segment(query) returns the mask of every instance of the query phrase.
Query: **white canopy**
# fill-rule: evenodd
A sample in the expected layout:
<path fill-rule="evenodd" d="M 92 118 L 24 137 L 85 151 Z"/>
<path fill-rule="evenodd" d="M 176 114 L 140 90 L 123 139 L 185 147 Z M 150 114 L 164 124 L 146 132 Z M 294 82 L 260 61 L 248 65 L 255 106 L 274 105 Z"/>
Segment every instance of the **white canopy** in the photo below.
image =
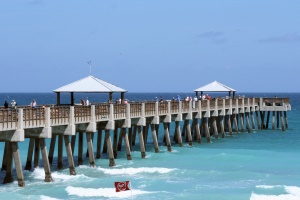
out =
<path fill-rule="evenodd" d="M 208 84 L 193 91 L 198 92 L 235 92 L 237 91 L 233 89 L 216 81 L 213 82 Z"/>
<path fill-rule="evenodd" d="M 95 76 L 89 76 L 84 78 L 66 85 L 54 90 L 53 92 L 72 92 L 92 93 L 90 92 L 97 93 L 101 93 L 120 92 L 127 92 L 127 91 L 121 88 L 109 83 L 94 77 Z"/>

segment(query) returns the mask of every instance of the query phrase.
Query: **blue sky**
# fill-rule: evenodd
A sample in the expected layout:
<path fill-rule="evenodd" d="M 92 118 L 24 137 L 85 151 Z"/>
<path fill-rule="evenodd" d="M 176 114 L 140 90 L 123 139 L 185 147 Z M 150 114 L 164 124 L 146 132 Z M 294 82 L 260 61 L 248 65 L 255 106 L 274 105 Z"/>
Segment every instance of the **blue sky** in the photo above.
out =
<path fill-rule="evenodd" d="M 131 92 L 190 92 L 197 88 L 216 80 L 235 89 L 239 92 L 300 92 L 299 86 L 300 58 L 300 27 L 299 23 L 300 15 L 300 0 L 212 0 L 208 1 L 196 0 L 113 0 L 106 1 L 98 0 L 1 0 L 0 13 L 0 65 L 1 69 L 0 92 L 51 92 L 55 89 L 89 75 L 89 68 L 88 61 L 92 61 L 92 75 L 123 88 Z"/>

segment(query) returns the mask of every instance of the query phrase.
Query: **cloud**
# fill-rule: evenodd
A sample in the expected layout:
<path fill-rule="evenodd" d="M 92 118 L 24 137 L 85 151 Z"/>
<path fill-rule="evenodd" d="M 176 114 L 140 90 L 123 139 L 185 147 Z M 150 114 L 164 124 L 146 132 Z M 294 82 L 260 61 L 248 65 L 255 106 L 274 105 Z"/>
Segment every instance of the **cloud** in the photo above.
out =
<path fill-rule="evenodd" d="M 209 32 L 204 32 L 202 33 L 197 35 L 198 38 L 202 38 L 207 39 L 214 43 L 218 44 L 226 42 L 227 40 L 228 39 L 224 38 L 224 33 L 220 31 L 207 31 Z"/>
<path fill-rule="evenodd" d="M 276 36 L 275 38 L 275 36 L 267 38 L 259 39 L 258 42 L 263 43 L 285 43 L 300 42 L 300 35 L 296 33 L 287 33 L 287 34 L 280 36 Z"/>

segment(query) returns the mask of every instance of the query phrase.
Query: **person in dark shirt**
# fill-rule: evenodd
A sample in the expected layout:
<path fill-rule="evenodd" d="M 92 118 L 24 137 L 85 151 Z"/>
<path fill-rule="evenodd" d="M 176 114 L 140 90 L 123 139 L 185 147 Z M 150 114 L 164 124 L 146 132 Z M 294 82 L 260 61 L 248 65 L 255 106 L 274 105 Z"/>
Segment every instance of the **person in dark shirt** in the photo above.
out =
<path fill-rule="evenodd" d="M 9 102 L 5 101 L 4 106 L 6 108 L 8 108 L 8 103 Z"/>

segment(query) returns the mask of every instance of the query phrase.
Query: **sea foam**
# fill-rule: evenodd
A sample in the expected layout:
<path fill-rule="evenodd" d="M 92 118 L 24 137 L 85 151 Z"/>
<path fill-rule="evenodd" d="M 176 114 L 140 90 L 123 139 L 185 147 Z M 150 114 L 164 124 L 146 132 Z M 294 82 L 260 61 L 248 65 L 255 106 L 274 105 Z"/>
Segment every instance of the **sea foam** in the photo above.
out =
<path fill-rule="evenodd" d="M 286 194 L 275 195 L 257 194 L 253 192 L 251 195 L 250 200 L 299 200 L 300 198 L 300 187 L 292 186 L 281 186 L 277 185 L 273 186 L 265 185 L 261 185 L 259 186 L 255 186 L 258 188 L 267 189 L 265 190 L 272 189 L 278 187 L 284 187 Z"/>
<path fill-rule="evenodd" d="M 125 174 L 132 175 L 140 173 L 156 173 L 165 174 L 170 172 L 176 170 L 175 168 L 152 168 L 148 167 L 134 168 L 129 168 L 113 169 L 109 168 L 111 169 L 101 168 L 100 167 L 96 169 L 100 171 L 101 171 L 106 174 L 117 175 L 123 175 Z"/>
<path fill-rule="evenodd" d="M 65 190 L 69 195 L 73 195 L 81 197 L 97 197 L 115 198 L 113 197 L 122 198 L 128 198 L 132 196 L 130 195 L 136 196 L 134 195 L 148 194 L 153 193 L 155 192 L 150 192 L 139 190 L 132 190 L 120 192 L 116 192 L 114 188 L 96 188 L 98 189 L 92 188 L 85 188 L 68 186 Z"/>

